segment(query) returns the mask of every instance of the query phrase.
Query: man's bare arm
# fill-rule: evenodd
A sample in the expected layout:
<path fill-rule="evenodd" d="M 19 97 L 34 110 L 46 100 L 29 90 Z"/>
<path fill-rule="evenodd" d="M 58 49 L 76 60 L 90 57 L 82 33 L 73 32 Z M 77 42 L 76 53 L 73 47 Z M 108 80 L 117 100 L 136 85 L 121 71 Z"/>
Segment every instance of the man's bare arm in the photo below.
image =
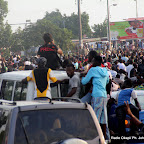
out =
<path fill-rule="evenodd" d="M 128 101 L 126 103 L 124 100 L 124 102 L 126 106 L 126 113 L 130 116 L 132 121 L 136 126 L 139 126 L 143 123 L 137 119 L 132 113 L 129 106 Z"/>
<path fill-rule="evenodd" d="M 71 97 L 76 93 L 77 87 L 73 87 L 75 88 L 71 88 L 73 89 L 68 93 L 66 97 Z"/>
<path fill-rule="evenodd" d="M 61 55 L 63 54 L 63 53 L 62 49 L 58 47 L 57 53 Z M 51 43 L 51 44 L 55 44 L 54 41 L 54 39 Z"/>

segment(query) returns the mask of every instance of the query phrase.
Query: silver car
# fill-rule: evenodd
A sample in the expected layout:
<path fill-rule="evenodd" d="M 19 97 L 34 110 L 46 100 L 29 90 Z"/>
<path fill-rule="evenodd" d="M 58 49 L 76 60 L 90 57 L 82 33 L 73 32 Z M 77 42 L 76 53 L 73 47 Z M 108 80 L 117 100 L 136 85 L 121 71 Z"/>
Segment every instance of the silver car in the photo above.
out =
<path fill-rule="evenodd" d="M 0 100 L 0 143 L 3 144 L 59 144 L 64 142 L 67 143 L 70 141 L 70 143 L 87 144 L 104 144 L 105 142 L 103 134 L 98 121 L 94 112 L 90 105 L 82 103 L 79 103 L 50 100 L 51 101 L 20 101 L 14 102 L 10 101 Z"/>

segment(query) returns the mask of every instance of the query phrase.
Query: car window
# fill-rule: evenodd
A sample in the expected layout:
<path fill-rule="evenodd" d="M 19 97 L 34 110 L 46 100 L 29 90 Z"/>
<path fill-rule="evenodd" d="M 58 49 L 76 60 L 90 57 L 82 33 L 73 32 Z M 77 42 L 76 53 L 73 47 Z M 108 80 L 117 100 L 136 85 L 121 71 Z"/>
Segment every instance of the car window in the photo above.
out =
<path fill-rule="evenodd" d="M 68 91 L 69 85 L 66 83 L 62 83 L 60 84 L 61 90 L 61 95 L 62 97 L 66 97 L 67 93 L 68 95 Z"/>
<path fill-rule="evenodd" d="M 98 133 L 96 127 L 92 118 L 88 110 L 78 109 L 56 109 L 52 110 L 43 110 L 35 111 L 19 112 L 19 117 L 21 118 L 22 122 L 20 125 L 19 121 L 20 120 L 17 120 L 15 136 L 15 140 L 16 144 L 17 144 L 24 139 L 25 139 L 24 133 L 24 128 L 25 130 L 26 134 L 28 137 L 29 143 L 39 144 L 42 143 L 49 143 L 49 144 L 63 140 L 71 138 L 79 138 L 87 141 L 95 139 L 98 135 Z"/>
<path fill-rule="evenodd" d="M 52 98 L 54 98 L 58 97 L 58 84 L 56 83 L 52 83 L 50 84 L 51 90 L 51 94 Z"/>
<path fill-rule="evenodd" d="M 14 81 L 3 80 L 2 83 L 0 95 L 0 97 L 6 100 L 11 100 L 12 96 L 12 92 L 14 84 Z"/>
<path fill-rule="evenodd" d="M 26 100 L 27 88 L 27 82 L 26 84 L 21 82 L 16 82 L 15 90 L 14 95 L 14 101 L 19 100 Z"/>
<path fill-rule="evenodd" d="M 6 131 L 6 124 L 8 117 L 9 111 L 1 109 L 0 110 L 0 144 L 4 143 L 4 139 Z"/>
<path fill-rule="evenodd" d="M 67 93 L 68 95 L 69 84 L 67 83 L 61 83 L 60 86 L 61 91 L 61 95 L 62 97 L 66 97 Z M 85 87 L 86 86 L 80 85 L 80 89 L 79 98 L 82 98 L 85 94 Z"/>

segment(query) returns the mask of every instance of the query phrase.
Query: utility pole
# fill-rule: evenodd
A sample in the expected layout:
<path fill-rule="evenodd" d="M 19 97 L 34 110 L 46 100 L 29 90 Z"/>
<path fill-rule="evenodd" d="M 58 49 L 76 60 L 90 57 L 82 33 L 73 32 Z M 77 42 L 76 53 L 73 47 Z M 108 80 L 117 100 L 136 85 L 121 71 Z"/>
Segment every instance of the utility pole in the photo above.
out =
<path fill-rule="evenodd" d="M 79 24 L 79 46 L 82 50 L 83 49 L 83 45 L 82 34 L 82 28 L 81 19 L 81 15 L 80 2 L 82 0 L 78 0 L 78 10 Z"/>
<path fill-rule="evenodd" d="M 110 20 L 109 7 L 109 0 L 107 0 L 107 17 L 108 23 L 107 21 L 108 31 L 108 36 L 107 34 L 108 38 L 109 44 L 109 49 L 112 50 L 111 44 L 111 40 L 110 29 Z"/>
<path fill-rule="evenodd" d="M 136 2 L 136 18 L 138 18 L 138 9 L 137 0 L 135 0 Z"/>

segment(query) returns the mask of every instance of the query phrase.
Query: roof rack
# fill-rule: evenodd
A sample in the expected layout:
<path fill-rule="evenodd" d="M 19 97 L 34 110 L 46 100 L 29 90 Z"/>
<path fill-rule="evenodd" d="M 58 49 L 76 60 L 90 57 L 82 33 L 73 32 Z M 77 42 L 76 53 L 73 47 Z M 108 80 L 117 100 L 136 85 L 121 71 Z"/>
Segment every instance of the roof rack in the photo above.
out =
<path fill-rule="evenodd" d="M 68 101 L 66 102 L 76 101 L 78 103 L 82 103 L 82 101 L 81 100 L 77 98 L 65 97 L 55 97 L 57 98 L 52 98 L 52 100 L 59 100 Z"/>
<path fill-rule="evenodd" d="M 4 103 L 12 105 L 16 105 L 16 102 L 14 101 L 12 101 L 0 99 L 0 105 L 2 105 Z"/>

